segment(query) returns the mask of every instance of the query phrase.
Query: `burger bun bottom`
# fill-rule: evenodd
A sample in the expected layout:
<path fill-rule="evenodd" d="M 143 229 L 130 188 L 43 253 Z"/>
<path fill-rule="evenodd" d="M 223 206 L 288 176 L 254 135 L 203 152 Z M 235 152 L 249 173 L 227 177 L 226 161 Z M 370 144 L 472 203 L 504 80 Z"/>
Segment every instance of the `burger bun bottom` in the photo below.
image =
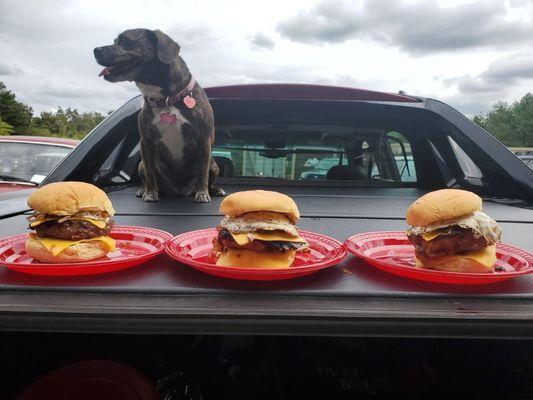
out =
<path fill-rule="evenodd" d="M 478 251 L 469 253 L 445 256 L 432 259 L 423 256 L 419 254 L 415 254 L 415 263 L 416 267 L 452 272 L 477 273 L 486 273 L 492 271 L 496 260 L 496 249 L 494 245 L 483 248 Z"/>
<path fill-rule="evenodd" d="M 67 248 L 57 255 L 53 255 L 43 244 L 38 241 L 27 239 L 25 245 L 25 249 L 28 255 L 41 262 L 52 263 L 72 263 L 89 261 L 95 259 L 105 256 L 109 251 L 103 244 L 102 242 L 97 241 L 77 243 Z"/>

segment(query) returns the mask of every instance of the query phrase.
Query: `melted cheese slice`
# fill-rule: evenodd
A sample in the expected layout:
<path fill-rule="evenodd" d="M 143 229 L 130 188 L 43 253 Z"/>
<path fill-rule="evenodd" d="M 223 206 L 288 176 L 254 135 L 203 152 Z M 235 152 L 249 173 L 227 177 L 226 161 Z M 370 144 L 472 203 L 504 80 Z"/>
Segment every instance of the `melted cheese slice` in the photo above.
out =
<path fill-rule="evenodd" d="M 492 246 L 485 247 L 477 251 L 468 253 L 463 256 L 463 257 L 472 259 L 479 263 L 483 265 L 491 268 L 495 263 L 497 259 L 496 252 L 496 248 L 493 244 Z"/>
<path fill-rule="evenodd" d="M 432 231 L 430 232 L 426 232 L 421 235 L 425 241 L 430 241 L 443 234 L 442 232 L 436 231 Z"/>
<path fill-rule="evenodd" d="M 29 239 L 36 241 L 42 244 L 52 255 L 56 256 L 69 247 L 76 244 L 86 242 L 98 241 L 102 242 L 108 251 L 113 251 L 116 247 L 115 240 L 108 236 L 101 236 L 89 239 L 85 239 L 77 241 L 73 241 L 51 238 L 39 238 L 33 234 L 29 234 Z"/>
<path fill-rule="evenodd" d="M 293 262 L 295 255 L 295 251 L 290 251 L 283 253 L 278 253 L 256 252 L 248 250 L 228 249 L 220 255 L 216 263 L 216 266 L 249 268 L 266 269 L 288 269 Z"/>
<path fill-rule="evenodd" d="M 478 273 L 491 272 L 493 267 L 497 260 L 496 251 L 496 247 L 493 245 L 481 249 L 474 252 L 445 256 L 435 259 L 430 264 L 428 261 L 428 267 L 439 270 L 457 272 L 469 272 Z M 415 264 L 417 268 L 425 268 L 423 261 L 419 259 L 415 255 Z"/>
<path fill-rule="evenodd" d="M 254 240 L 269 241 L 281 241 L 286 242 L 307 243 L 305 239 L 299 237 L 295 237 L 291 236 L 285 232 L 279 231 L 274 231 L 270 232 L 264 232 L 242 233 L 230 233 L 237 244 L 241 246 L 245 245 Z"/>
<path fill-rule="evenodd" d="M 80 220 L 89 222 L 101 229 L 104 229 L 106 225 L 106 222 L 102 220 L 97 220 L 89 218 L 75 217 L 71 217 L 73 218 L 68 218 L 68 220 Z M 45 219 L 37 221 L 30 223 L 30 227 L 32 228 L 41 224 L 45 222 L 50 221 L 56 220 L 59 218 L 45 218 Z"/>

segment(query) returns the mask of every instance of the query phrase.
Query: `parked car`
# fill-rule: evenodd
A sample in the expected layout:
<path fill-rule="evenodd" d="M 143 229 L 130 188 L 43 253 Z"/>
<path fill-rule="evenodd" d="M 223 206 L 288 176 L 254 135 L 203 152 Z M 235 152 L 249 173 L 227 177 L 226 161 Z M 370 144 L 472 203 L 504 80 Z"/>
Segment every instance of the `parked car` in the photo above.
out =
<path fill-rule="evenodd" d="M 527 165 L 531 168 L 533 169 L 533 148 L 529 147 L 510 147 L 509 150 L 510 150 Z"/>
<path fill-rule="evenodd" d="M 300 174 L 300 179 L 326 179 L 327 173 L 332 167 L 339 165 L 347 165 L 346 161 L 339 158 L 331 157 L 327 157 L 316 161 L 318 162 L 310 169 L 305 171 Z"/>
<path fill-rule="evenodd" d="M 62 161 L 80 141 L 75 139 L 28 136 L 0 136 L 0 193 L 8 191 L 27 189 L 41 183 L 46 176 Z"/>
<path fill-rule="evenodd" d="M 519 157 L 522 161 L 532 169 L 533 169 L 533 155 L 529 156 L 523 156 Z"/>
<path fill-rule="evenodd" d="M 290 281 L 252 282 L 225 279 L 203 274 L 163 255 L 135 268 L 102 275 L 63 278 L 37 277 L 0 269 L 0 343 L 4 398 L 13 398 L 23 387 L 51 369 L 87 357 L 125 361 L 146 374 L 166 398 L 212 399 L 365 398 L 529 398 L 532 392 L 533 356 L 533 277 L 526 276 L 490 285 L 464 286 L 422 282 L 390 275 L 349 256 L 339 265 L 316 274 Z M 405 212 L 410 203 L 429 190 L 450 187 L 472 190 L 484 198 L 484 210 L 501 223 L 504 241 L 533 252 L 533 171 L 490 134 L 448 105 L 435 100 L 413 96 L 325 86 L 275 84 L 207 88 L 215 114 L 217 137 L 212 151 L 221 168 L 220 185 L 229 193 L 245 189 L 270 189 L 290 194 L 300 207 L 299 227 L 343 240 L 351 235 L 370 231 L 406 230 Z M 190 198 L 163 198 L 157 203 L 144 203 L 134 195 L 140 180 L 136 170 L 140 160 L 137 116 L 143 99 L 139 95 L 125 104 L 96 127 L 41 183 L 69 180 L 87 181 L 106 189 L 117 211 L 116 224 L 155 227 L 175 234 L 218 225 L 220 197 L 207 204 L 194 204 Z M 27 226 L 26 194 L 0 194 L 0 237 L 24 232 Z M 333 151 L 342 153 L 343 163 L 329 163 L 322 179 L 299 179 L 316 161 L 332 157 Z"/>
<path fill-rule="evenodd" d="M 529 168 L 533 169 L 533 153 L 529 154 L 519 154 L 518 156 Z"/>

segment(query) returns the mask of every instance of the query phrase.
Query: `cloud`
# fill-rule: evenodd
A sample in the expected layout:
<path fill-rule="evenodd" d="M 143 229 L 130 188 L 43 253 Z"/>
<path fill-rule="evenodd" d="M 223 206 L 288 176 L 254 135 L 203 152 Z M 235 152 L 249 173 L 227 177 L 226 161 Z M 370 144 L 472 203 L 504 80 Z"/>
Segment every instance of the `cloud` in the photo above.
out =
<path fill-rule="evenodd" d="M 489 65 L 485 71 L 475 76 L 469 74 L 442 80 L 447 87 L 456 86 L 459 92 L 464 94 L 485 93 L 503 93 L 512 87 L 523 83 L 524 81 L 533 80 L 533 53 L 519 53 L 496 60 Z"/>
<path fill-rule="evenodd" d="M 511 102 L 521 98 L 528 90 L 533 82 L 533 53 L 518 53 L 495 60 L 488 65 L 486 69 L 477 75 L 468 74 L 441 80 L 446 88 L 457 88 L 456 93 L 445 97 L 445 101 L 470 116 L 485 113 L 491 109 L 495 103 L 500 101 Z"/>
<path fill-rule="evenodd" d="M 275 43 L 270 37 L 263 33 L 259 32 L 252 38 L 251 42 L 252 46 L 252 47 L 256 49 L 260 49 L 273 50 L 275 45 Z"/>
<path fill-rule="evenodd" d="M 139 92 L 136 86 L 130 82 L 114 84 L 105 81 L 97 76 L 101 68 L 94 59 L 92 51 L 94 47 L 112 43 L 113 39 L 124 29 L 144 25 L 151 29 L 161 28 L 179 43 L 186 59 L 193 54 L 203 51 L 212 53 L 219 45 L 219 41 L 206 26 L 200 23 L 183 24 L 169 18 L 168 24 L 158 25 L 153 18 L 141 23 L 128 21 L 122 13 L 108 15 L 96 9 L 97 5 L 92 4 L 93 10 L 80 2 L 64 0 L 58 0 L 53 7 L 45 2 L 30 0 L 23 2 L 16 0 L 1 0 L 0 5 L 0 53 L 6 56 L 2 61 L 9 60 L 10 66 L 0 63 L 0 75 L 10 70 L 10 75 L 3 79 L 10 90 L 15 92 L 18 99 L 32 106 L 36 114 L 53 108 L 70 106 L 83 111 L 92 110 L 106 112 L 111 109 L 116 109 Z M 24 71 L 24 76 L 16 76 L 13 72 Z M 142 14 L 138 13 L 138 20 L 143 19 Z M 112 4 L 116 8 L 121 6 Z"/>
<path fill-rule="evenodd" d="M 204 51 L 207 48 L 218 46 L 219 38 L 215 37 L 209 28 L 204 26 L 174 26 L 164 30 L 165 32 L 180 45 L 180 47 L 189 51 L 200 49 Z"/>
<path fill-rule="evenodd" d="M 483 114 L 490 110 L 492 107 L 499 99 L 493 97 L 482 93 L 478 93 L 470 96 L 466 96 L 459 94 L 439 98 L 447 104 L 458 110 L 462 113 L 471 118 L 475 115 Z"/>
<path fill-rule="evenodd" d="M 35 93 L 41 96 L 45 96 L 56 99 L 59 101 L 65 99 L 97 98 L 102 95 L 102 91 L 91 86 L 68 83 L 63 83 L 57 82 L 53 83 L 49 82 L 45 82 L 35 89 Z"/>
<path fill-rule="evenodd" d="M 80 37 L 99 37 L 102 33 L 111 32 L 112 28 L 99 21 L 87 17 L 77 12 L 68 0 L 62 0 L 54 1 L 53 8 L 49 3 L 37 0 L 29 0 L 22 2 L 15 0 L 1 0 L 0 5 L 0 38 L 11 39 L 15 38 L 20 43 L 26 42 L 35 46 L 38 43 L 44 43 L 48 45 L 57 45 L 61 43 L 70 43 L 75 44 Z"/>
<path fill-rule="evenodd" d="M 212 73 L 206 83 L 204 87 L 224 85 L 262 83 L 260 84 L 281 83 L 310 84 L 325 85 L 349 87 L 368 88 L 375 90 L 383 90 L 388 86 L 384 81 L 377 79 L 368 80 L 360 79 L 350 75 L 344 74 L 336 74 L 326 75 L 311 68 L 307 69 L 297 65 L 270 65 L 258 63 L 245 63 L 241 65 L 234 65 L 217 73 Z"/>
<path fill-rule="evenodd" d="M 12 67 L 4 63 L 0 63 L 0 76 L 13 76 L 22 75 L 22 70 L 18 68 Z"/>
<path fill-rule="evenodd" d="M 163 30 L 181 45 L 181 54 L 197 81 L 203 86 L 251 83 L 302 83 L 350 86 L 383 91 L 405 89 L 410 93 L 435 93 L 437 98 L 457 95 L 451 104 L 458 104 L 461 110 L 483 111 L 479 106 L 501 100 L 513 101 L 523 95 L 527 64 L 522 70 L 517 60 L 513 70 L 504 62 L 491 68 L 488 77 L 479 73 L 496 58 L 504 55 L 532 52 L 533 48 L 523 29 L 533 32 L 533 28 L 523 21 L 533 18 L 532 0 L 453 0 L 344 0 L 320 0 L 292 2 L 277 0 L 267 3 L 243 5 L 239 2 L 208 1 L 204 6 L 210 13 L 198 13 L 194 2 L 153 1 L 57 0 L 53 5 L 37 0 L 0 0 L 0 68 L 1 79 L 19 100 L 31 105 L 36 113 L 59 106 L 104 112 L 116 108 L 139 92 L 132 82 L 112 84 L 97 76 L 100 69 L 91 53 L 94 47 L 109 44 L 123 29 L 141 27 Z M 516 78 L 505 83 L 504 78 L 509 70 Z M 442 52 L 446 50 L 474 49 L 478 51 Z M 470 94 L 466 96 L 457 89 L 459 85 Z M 514 92 L 497 86 L 513 86 Z M 423 59 L 412 55 L 427 54 Z"/>
<path fill-rule="evenodd" d="M 278 23 L 276 30 L 283 36 L 295 41 L 309 44 L 336 43 L 340 43 L 364 33 L 364 22 L 359 9 L 355 4 L 343 1 L 331 0 L 327 0 L 321 2 L 309 11 L 301 11 L 294 17 Z"/>
<path fill-rule="evenodd" d="M 509 2 L 512 7 L 517 7 L 530 6 L 531 4 L 530 0 L 510 0 L 510 2 Z"/>
<path fill-rule="evenodd" d="M 498 48 L 530 42 L 533 23 L 511 19 L 504 2 L 497 0 L 491 0 L 471 2 L 451 7 L 442 7 L 435 1 L 406 2 L 402 0 L 366 0 L 362 4 L 340 0 L 324 0 L 309 10 L 303 11 L 292 17 L 278 23 L 276 29 L 282 36 L 294 41 L 310 44 L 321 44 L 342 43 L 353 39 L 370 40 L 390 46 L 395 46 L 409 53 L 424 54 L 484 47 Z"/>
<path fill-rule="evenodd" d="M 489 65 L 488 69 L 481 74 L 480 77 L 487 82 L 499 84 L 513 84 L 519 81 L 529 79 L 533 79 L 533 53 L 518 53 L 495 61 Z"/>
<path fill-rule="evenodd" d="M 64 108 L 71 107 L 76 108 L 81 111 L 96 111 L 106 114 L 109 110 L 118 108 L 126 101 L 139 94 L 138 89 L 133 85 L 128 83 L 106 84 L 101 86 L 95 85 L 91 86 L 86 84 L 82 85 L 72 82 L 66 82 L 46 81 L 41 84 L 34 87 L 29 92 L 25 86 L 20 100 L 26 102 L 28 98 L 37 115 L 42 111 L 48 111 L 55 109 L 59 106 Z M 27 93 L 31 93 L 30 98 Z"/>

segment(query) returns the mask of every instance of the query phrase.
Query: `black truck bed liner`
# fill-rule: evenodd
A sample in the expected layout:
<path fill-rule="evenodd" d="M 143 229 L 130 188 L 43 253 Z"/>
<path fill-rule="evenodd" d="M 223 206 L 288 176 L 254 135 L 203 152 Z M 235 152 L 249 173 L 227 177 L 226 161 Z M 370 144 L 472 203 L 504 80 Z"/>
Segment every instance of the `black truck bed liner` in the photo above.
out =
<path fill-rule="evenodd" d="M 58 278 L 29 276 L 0 268 L 0 330 L 49 330 L 101 332 L 188 333 L 242 333 L 416 336 L 533 337 L 533 276 L 526 276 L 497 284 L 474 286 L 432 284 L 389 275 L 349 256 L 339 265 L 310 276 L 288 281 L 266 282 L 235 281 L 206 275 L 162 256 L 132 269 L 103 275 Z M 279 188 L 296 199 L 302 214 L 298 227 L 331 236 L 342 241 L 352 234 L 368 231 L 405 229 L 404 216 L 405 208 L 422 193 L 415 189 L 332 189 L 315 196 L 310 188 Z M 134 197 L 134 188 L 109 193 L 117 212 L 116 224 L 141 225 L 166 230 L 173 234 L 215 226 L 221 217 L 218 213 L 219 198 L 208 204 L 195 204 L 189 199 L 164 199 L 159 203 L 144 203 Z M 500 222 L 504 233 L 503 241 L 533 252 L 533 210 L 486 202 L 484 210 Z M 17 215 L 0 221 L 1 236 L 25 232 L 26 226 L 25 215 Z M 234 186 L 231 191 L 242 189 Z"/>

